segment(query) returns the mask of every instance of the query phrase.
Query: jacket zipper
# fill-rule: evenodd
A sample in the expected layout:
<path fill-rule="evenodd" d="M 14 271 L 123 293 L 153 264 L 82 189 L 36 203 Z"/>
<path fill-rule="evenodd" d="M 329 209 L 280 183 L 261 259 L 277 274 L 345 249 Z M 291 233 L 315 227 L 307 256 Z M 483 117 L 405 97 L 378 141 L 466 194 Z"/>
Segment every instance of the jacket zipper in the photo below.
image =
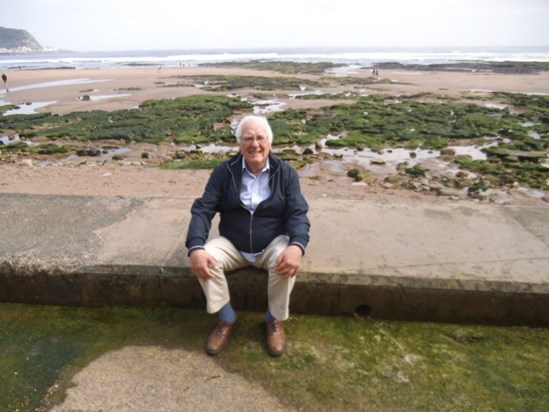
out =
<path fill-rule="evenodd" d="M 231 176 L 232 181 L 239 199 L 240 206 L 250 213 L 249 230 L 249 234 L 250 252 L 253 252 L 253 212 L 249 211 L 240 199 L 238 185 L 237 185 L 232 171 L 229 164 L 226 165 Z M 269 185 L 275 174 L 278 173 L 278 167 L 269 177 Z M 262 203 L 262 201 L 258 206 Z M 272 192 L 271 195 L 272 197 Z"/>
<path fill-rule="evenodd" d="M 253 223 L 253 212 L 249 211 L 240 199 L 239 193 L 239 189 L 234 177 L 234 175 L 229 165 L 227 165 L 228 170 L 231 176 L 232 181 L 235 189 L 235 191 L 239 199 L 239 203 L 241 207 L 247 211 L 250 215 L 249 226 L 249 239 L 250 251 L 253 251 L 253 235 L 252 231 Z"/>
<path fill-rule="evenodd" d="M 253 212 L 250 212 L 250 224 L 249 228 L 250 238 L 250 252 L 254 253 L 253 252 L 253 236 L 252 232 L 253 222 Z"/>

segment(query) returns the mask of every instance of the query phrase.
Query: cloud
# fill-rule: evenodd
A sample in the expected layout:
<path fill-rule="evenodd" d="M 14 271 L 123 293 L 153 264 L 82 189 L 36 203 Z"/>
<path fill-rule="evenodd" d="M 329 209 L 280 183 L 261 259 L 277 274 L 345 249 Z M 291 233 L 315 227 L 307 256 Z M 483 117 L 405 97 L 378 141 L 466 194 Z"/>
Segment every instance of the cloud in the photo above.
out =
<path fill-rule="evenodd" d="M 415 0 L 387 0 L 372 2 L 361 2 L 353 0 L 280 0 L 266 4 L 251 0 L 206 0 L 187 2 L 176 0 L 97 0 L 90 2 L 67 0 L 23 0 L 2 5 L 1 26 L 26 29 L 45 45 L 76 50 L 96 50 L 192 48 L 300 47 L 319 46 L 391 47 L 517 45 L 549 45 L 549 31 L 546 23 L 549 19 L 549 2 L 542 0 Z"/>

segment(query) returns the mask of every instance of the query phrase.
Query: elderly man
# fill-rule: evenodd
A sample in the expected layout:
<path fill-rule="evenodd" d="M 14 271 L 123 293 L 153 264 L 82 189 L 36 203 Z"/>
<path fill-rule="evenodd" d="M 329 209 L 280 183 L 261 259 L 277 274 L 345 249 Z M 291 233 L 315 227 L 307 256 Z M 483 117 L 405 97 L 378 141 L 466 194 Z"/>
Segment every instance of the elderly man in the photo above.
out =
<path fill-rule="evenodd" d="M 232 334 L 238 323 L 237 316 L 232 308 L 225 272 L 249 266 L 268 270 L 268 307 L 265 314 L 266 326 L 266 346 L 270 356 L 279 356 L 285 351 L 286 337 L 282 322 L 289 317 L 290 296 L 301 261 L 309 239 L 308 205 L 302 195 L 297 174 L 288 164 L 271 153 L 273 134 L 268 122 L 264 117 L 248 115 L 240 121 L 235 134 L 241 153 L 216 167 L 212 173 L 201 198 L 196 199 L 191 208 L 192 217 L 188 229 L 186 244 L 189 254 L 192 273 L 198 278 L 206 297 L 208 313 L 219 313 L 219 320 L 206 341 L 206 352 L 210 355 L 215 355 L 225 349 Z M 219 231 L 220 237 L 207 241 L 212 219 L 218 211 L 220 215 Z"/>

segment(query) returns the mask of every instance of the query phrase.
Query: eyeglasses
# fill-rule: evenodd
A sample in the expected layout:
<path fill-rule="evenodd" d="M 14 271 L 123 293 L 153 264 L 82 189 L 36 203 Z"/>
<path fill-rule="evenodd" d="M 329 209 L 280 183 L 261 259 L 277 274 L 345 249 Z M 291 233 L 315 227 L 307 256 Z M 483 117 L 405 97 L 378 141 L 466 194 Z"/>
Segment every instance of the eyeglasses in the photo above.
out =
<path fill-rule="evenodd" d="M 248 145 L 255 141 L 259 144 L 265 144 L 267 141 L 268 143 L 268 138 L 265 136 L 259 136 L 256 138 L 249 136 L 244 136 L 246 137 L 242 137 L 241 140 L 244 144 Z"/>

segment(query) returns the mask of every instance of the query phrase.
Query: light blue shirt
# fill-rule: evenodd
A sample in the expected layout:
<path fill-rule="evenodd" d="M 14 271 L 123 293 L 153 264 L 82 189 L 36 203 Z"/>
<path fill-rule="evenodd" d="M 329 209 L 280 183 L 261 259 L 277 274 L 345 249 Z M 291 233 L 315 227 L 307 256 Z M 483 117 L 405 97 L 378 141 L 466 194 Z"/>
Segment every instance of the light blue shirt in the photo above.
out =
<path fill-rule="evenodd" d="M 244 157 L 242 160 L 242 181 L 240 195 L 240 199 L 247 209 L 253 214 L 259 204 L 271 196 L 271 190 L 269 186 L 269 180 L 270 176 L 269 171 L 270 168 L 269 159 L 267 159 L 265 165 L 258 177 L 248 170 Z M 256 256 L 263 252 L 253 254 L 251 253 L 241 252 L 246 259 L 251 262 L 255 262 Z"/>

